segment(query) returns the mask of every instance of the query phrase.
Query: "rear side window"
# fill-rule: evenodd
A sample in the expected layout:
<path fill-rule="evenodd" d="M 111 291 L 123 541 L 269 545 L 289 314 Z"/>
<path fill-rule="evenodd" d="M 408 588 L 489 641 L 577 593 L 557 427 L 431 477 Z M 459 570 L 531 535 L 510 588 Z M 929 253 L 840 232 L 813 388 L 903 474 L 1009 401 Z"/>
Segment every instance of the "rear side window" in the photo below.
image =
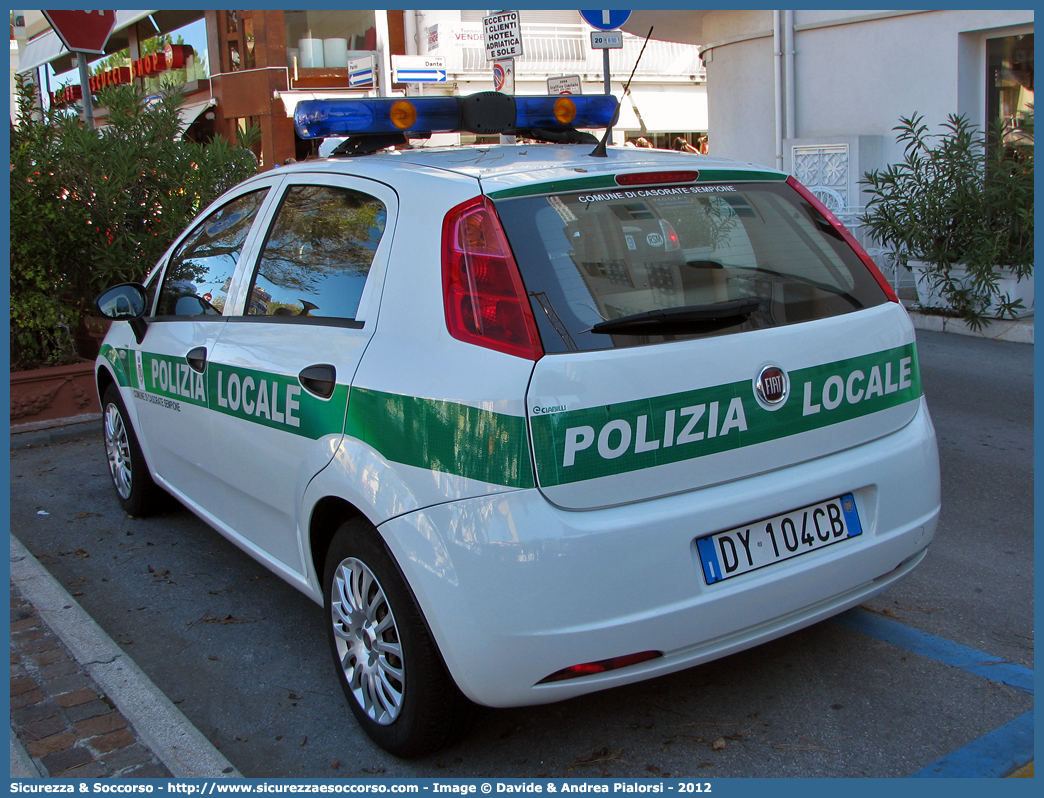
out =
<path fill-rule="evenodd" d="M 843 314 L 888 301 L 880 287 L 858 257 L 821 216 L 790 187 L 782 183 L 703 185 L 511 198 L 495 202 L 521 271 L 547 353 L 604 349 L 786 325 Z M 668 321 L 647 324 L 645 317 L 665 310 Z M 593 330 L 595 324 L 620 319 L 607 333 Z M 628 329 L 627 319 L 641 319 L 641 323 Z M 719 318 L 715 307 L 730 310 Z"/>
<path fill-rule="evenodd" d="M 323 185 L 302 185 L 288 190 L 276 216 L 261 255 L 251 288 L 246 315 L 279 318 L 320 318 L 354 320 L 368 274 L 386 225 L 387 209 L 379 199 L 359 191 Z"/>

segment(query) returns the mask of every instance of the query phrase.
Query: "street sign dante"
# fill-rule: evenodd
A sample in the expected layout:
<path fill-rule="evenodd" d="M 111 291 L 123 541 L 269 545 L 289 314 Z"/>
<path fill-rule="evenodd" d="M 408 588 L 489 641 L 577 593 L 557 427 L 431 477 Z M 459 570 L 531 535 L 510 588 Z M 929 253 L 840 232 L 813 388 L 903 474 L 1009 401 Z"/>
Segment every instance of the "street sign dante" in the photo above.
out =
<path fill-rule="evenodd" d="M 447 76 L 444 56 L 420 56 L 392 55 L 393 82 L 411 83 L 434 82 L 446 82 Z"/>
<path fill-rule="evenodd" d="M 104 47 L 116 23 L 116 10 L 93 11 L 73 10 L 44 10 L 43 12 L 49 23 L 69 51 L 96 54 L 104 54 Z"/>

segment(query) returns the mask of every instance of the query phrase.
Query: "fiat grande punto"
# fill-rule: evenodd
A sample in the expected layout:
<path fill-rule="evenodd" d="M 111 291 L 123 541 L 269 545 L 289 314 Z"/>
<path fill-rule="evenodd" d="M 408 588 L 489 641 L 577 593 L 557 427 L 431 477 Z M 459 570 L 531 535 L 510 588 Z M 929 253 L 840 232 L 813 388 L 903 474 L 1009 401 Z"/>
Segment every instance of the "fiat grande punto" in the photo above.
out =
<path fill-rule="evenodd" d="M 889 285 L 845 228 L 794 177 L 758 166 L 684 153 L 606 146 L 576 129 L 608 126 L 617 107 L 613 98 L 482 96 L 320 101 L 299 104 L 296 125 L 302 137 L 346 137 L 333 155 L 260 174 L 223 195 L 175 241 L 143 285 L 117 285 L 97 299 L 100 311 L 114 320 L 96 364 L 109 465 L 118 500 L 132 516 L 148 513 L 164 490 L 243 550 L 322 606 L 337 677 L 361 726 L 377 744 L 402 757 L 432 751 L 454 738 L 472 702 L 498 708 L 551 702 L 676 671 L 768 641 L 864 602 L 902 579 L 925 557 L 941 508 L 937 446 L 921 385 L 913 326 Z M 402 145 L 431 132 L 514 133 L 514 144 L 422 148 Z"/>

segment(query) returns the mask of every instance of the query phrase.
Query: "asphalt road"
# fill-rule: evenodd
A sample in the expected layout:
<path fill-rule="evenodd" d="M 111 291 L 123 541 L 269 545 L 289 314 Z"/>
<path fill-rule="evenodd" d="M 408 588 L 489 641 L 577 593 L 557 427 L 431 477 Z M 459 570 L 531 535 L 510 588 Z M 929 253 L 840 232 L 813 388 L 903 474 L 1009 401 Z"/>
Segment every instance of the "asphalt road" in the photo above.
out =
<path fill-rule="evenodd" d="M 829 621 L 764 646 L 666 677 L 553 705 L 512 710 L 477 710 L 473 730 L 456 746 L 427 758 L 405 762 L 378 750 L 358 728 L 339 690 L 326 645 L 321 610 L 179 507 L 151 520 L 128 519 L 119 509 L 110 486 L 101 436 L 11 452 L 11 529 L 112 637 L 244 775 L 259 777 L 354 777 L 378 774 L 401 777 L 631 777 L 908 776 L 1029 711 L 1033 696 Z M 1033 669 L 1033 346 L 920 331 L 919 350 L 924 388 L 939 436 L 945 506 L 938 534 L 926 560 L 906 581 L 867 605 L 874 615 Z"/>

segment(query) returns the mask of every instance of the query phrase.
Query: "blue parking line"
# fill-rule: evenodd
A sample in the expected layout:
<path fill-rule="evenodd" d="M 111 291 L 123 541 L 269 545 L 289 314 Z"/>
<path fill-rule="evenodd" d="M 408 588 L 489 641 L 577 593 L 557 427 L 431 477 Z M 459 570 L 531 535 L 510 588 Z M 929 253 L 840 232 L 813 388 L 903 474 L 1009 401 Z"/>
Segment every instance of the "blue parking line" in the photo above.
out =
<path fill-rule="evenodd" d="M 1034 733 L 1033 714 L 1031 710 L 1013 721 L 953 752 L 918 772 L 911 774 L 910 778 L 1001 778 L 1032 760 L 1034 755 L 1033 746 Z"/>
<path fill-rule="evenodd" d="M 1034 694 L 1034 678 L 1032 670 L 979 651 L 912 628 L 861 609 L 854 609 L 837 616 L 834 620 L 851 629 L 953 667 L 957 667 L 988 679 Z"/>
<path fill-rule="evenodd" d="M 857 608 L 835 617 L 835 621 L 846 627 L 920 655 L 1006 685 L 1034 694 L 1033 671 L 1025 667 L 904 625 Z M 1000 778 L 1034 760 L 1034 724 L 1032 710 L 911 775 L 912 778 Z"/>

